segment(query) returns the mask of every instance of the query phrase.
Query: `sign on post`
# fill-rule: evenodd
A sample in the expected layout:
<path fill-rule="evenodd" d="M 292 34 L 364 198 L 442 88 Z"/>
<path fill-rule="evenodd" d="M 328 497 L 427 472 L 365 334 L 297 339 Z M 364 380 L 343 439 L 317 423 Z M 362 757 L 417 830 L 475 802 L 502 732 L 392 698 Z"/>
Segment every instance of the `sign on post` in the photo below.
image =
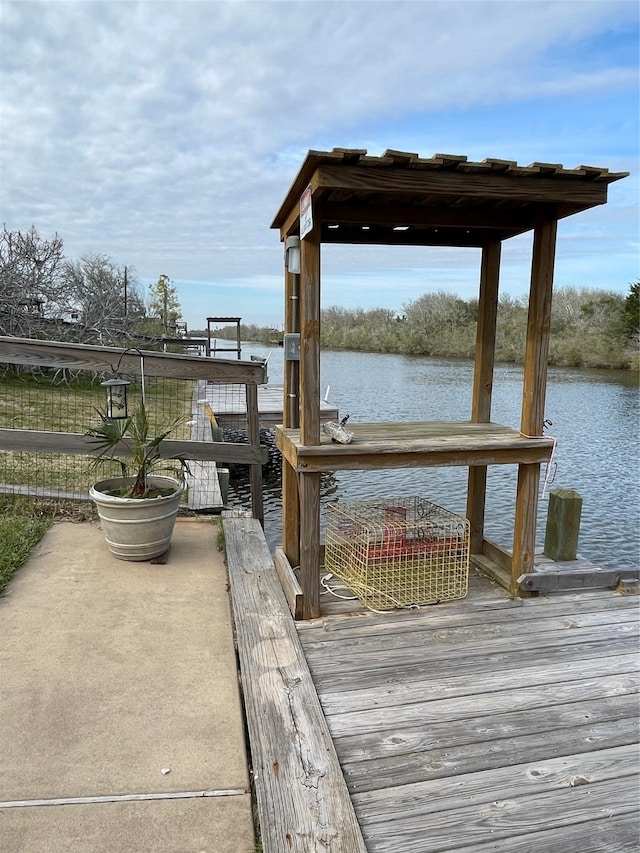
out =
<path fill-rule="evenodd" d="M 304 238 L 313 228 L 312 201 L 312 194 L 311 185 L 309 185 L 302 194 L 300 200 L 300 239 Z"/>

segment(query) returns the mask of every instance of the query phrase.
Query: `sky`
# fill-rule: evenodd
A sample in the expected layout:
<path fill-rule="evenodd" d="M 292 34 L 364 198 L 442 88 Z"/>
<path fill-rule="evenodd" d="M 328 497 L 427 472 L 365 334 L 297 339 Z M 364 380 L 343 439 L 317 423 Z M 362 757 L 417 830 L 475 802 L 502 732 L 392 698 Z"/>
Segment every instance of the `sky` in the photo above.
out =
<path fill-rule="evenodd" d="M 245 323 L 283 327 L 283 253 L 278 232 L 269 227 L 309 149 L 363 148 L 376 157 L 391 148 L 430 157 L 439 152 L 466 155 L 470 161 L 492 158 L 560 163 L 569 169 L 583 164 L 632 173 L 609 187 L 609 204 L 560 221 L 554 287 L 593 287 L 625 293 L 639 275 L 639 5 L 633 0 L 283 0 L 142 0 L 50 0 L 43 2 L 0 0 L 0 220 L 10 231 L 35 227 L 44 239 L 59 234 L 69 260 L 100 253 L 133 270 L 144 290 L 162 274 L 170 276 L 190 330 L 206 328 L 206 316 L 241 316 Z M 467 299 L 478 296 L 479 250 L 381 247 L 322 246 L 322 307 L 399 309 L 424 293 L 443 290 Z M 500 291 L 515 297 L 528 293 L 532 238 L 527 234 L 504 243 Z"/>

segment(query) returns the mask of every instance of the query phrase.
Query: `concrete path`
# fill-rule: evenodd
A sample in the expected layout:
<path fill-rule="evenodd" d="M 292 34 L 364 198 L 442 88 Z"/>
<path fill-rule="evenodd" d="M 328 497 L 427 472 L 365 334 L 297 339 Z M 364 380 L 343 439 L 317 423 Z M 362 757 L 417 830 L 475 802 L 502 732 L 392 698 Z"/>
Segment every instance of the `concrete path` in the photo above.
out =
<path fill-rule="evenodd" d="M 166 566 L 117 561 L 108 551 L 98 525 L 63 523 L 52 526 L 0 600 L 0 850 L 4 853 L 62 853 L 190 853 L 251 853 L 254 847 L 247 765 L 225 566 L 216 546 L 217 527 L 210 521 L 179 520 Z"/>

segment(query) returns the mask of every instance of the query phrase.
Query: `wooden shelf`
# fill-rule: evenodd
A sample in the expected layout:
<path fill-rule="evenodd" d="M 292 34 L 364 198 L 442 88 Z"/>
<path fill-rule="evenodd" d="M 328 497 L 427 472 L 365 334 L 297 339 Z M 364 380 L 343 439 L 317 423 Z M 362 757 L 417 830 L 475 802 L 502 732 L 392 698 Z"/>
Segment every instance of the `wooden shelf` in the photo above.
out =
<path fill-rule="evenodd" d="M 300 472 L 329 472 L 339 470 L 357 470 L 423 467 L 470 466 L 483 466 L 496 464 L 543 463 L 550 459 L 553 447 L 553 438 L 526 438 L 516 429 L 493 423 L 474 423 L 470 421 L 436 421 L 438 422 L 348 424 L 355 437 L 350 445 L 335 444 L 323 433 L 320 445 L 309 446 L 300 443 L 300 430 L 276 427 L 276 444 L 291 467 Z"/>

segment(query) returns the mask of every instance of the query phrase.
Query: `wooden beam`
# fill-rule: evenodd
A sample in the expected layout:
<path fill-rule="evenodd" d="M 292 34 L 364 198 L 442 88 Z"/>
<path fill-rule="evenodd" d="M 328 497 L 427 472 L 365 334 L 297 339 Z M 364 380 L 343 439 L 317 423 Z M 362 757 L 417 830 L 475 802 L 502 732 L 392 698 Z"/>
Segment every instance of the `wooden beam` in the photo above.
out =
<path fill-rule="evenodd" d="M 265 464 L 268 458 L 267 447 L 228 442 L 209 442 L 166 439 L 160 445 L 160 454 L 164 459 L 179 454 L 195 460 L 206 460 L 224 463 L 233 462 L 246 465 Z M 84 434 L 0 428 L 0 449 L 10 451 L 20 451 L 86 455 L 91 453 L 95 446 Z M 125 445 L 117 452 L 128 453 Z"/>
<path fill-rule="evenodd" d="M 322 208 L 322 223 L 338 223 L 348 225 L 385 225 L 389 226 L 408 225 L 428 227 L 452 227 L 459 228 L 470 227 L 486 229 L 527 230 L 535 227 L 535 209 L 503 210 L 471 208 L 463 214 L 456 208 L 445 207 L 444 205 L 426 206 L 399 205 L 395 204 L 374 206 L 358 202 L 332 202 L 324 201 Z"/>
<path fill-rule="evenodd" d="M 316 445 L 320 443 L 320 419 L 319 414 L 320 402 L 320 229 L 318 225 L 301 241 L 300 320 L 301 349 L 299 366 L 300 374 L 300 424 L 302 439 L 305 444 Z"/>
<path fill-rule="evenodd" d="M 554 441 L 549 438 L 523 438 L 517 430 L 497 424 L 475 424 L 469 421 L 441 422 L 352 424 L 355 440 L 349 445 L 333 443 L 327 436 L 323 436 L 319 445 L 309 446 L 302 444 L 299 430 L 276 429 L 276 445 L 292 467 L 300 472 L 330 472 L 340 470 L 359 470 L 451 466 L 470 466 L 496 464 L 515 464 L 521 461 L 531 463 L 549 461 Z"/>
<path fill-rule="evenodd" d="M 517 580 L 521 589 L 525 591 L 535 591 L 545 593 L 574 589 L 614 588 L 624 582 L 640 580 L 640 569 L 614 570 L 596 568 L 592 570 L 567 570 L 534 572 L 521 575 Z"/>
<path fill-rule="evenodd" d="M 548 357 L 557 226 L 555 219 L 545 219 L 535 229 L 534 236 L 531 279 L 525 351 L 521 430 L 526 435 L 542 435 L 546 393 Z"/>
<path fill-rule="evenodd" d="M 542 436 L 546 393 L 547 371 L 557 224 L 554 218 L 545 218 L 537 226 L 534 233 L 531 280 L 525 353 L 521 426 L 521 433 L 526 436 Z M 540 465 L 521 464 L 519 468 L 515 515 L 511 590 L 514 595 L 520 590 L 517 580 L 519 576 L 533 570 L 540 472 Z"/>
<path fill-rule="evenodd" d="M 477 423 L 488 423 L 491 419 L 491 411 L 495 348 L 501 248 L 500 242 L 494 242 L 484 247 L 482 252 L 473 390 L 471 420 Z M 467 493 L 467 515 L 470 525 L 470 546 L 472 552 L 481 552 L 484 535 L 487 471 L 486 466 L 474 466 L 469 468 Z"/>
<path fill-rule="evenodd" d="M 248 732 L 256 784 L 256 794 L 262 846 L 265 853 L 367 853 L 335 750 L 307 663 L 262 531 L 254 519 L 224 518 L 223 522 Z"/>
<path fill-rule="evenodd" d="M 339 166 L 319 165 L 310 181 L 313 193 L 330 190 L 343 190 L 387 194 L 391 196 L 395 193 L 409 193 L 415 195 L 427 195 L 435 197 L 481 199 L 487 202 L 498 200 L 512 200 L 521 202 L 556 203 L 569 203 L 581 205 L 582 209 L 606 203 L 608 185 L 604 182 L 585 181 L 583 177 L 564 176 L 562 180 L 534 175 L 528 177 L 493 174 L 431 170 L 393 169 L 377 167 Z"/>
<path fill-rule="evenodd" d="M 260 363 L 213 359 L 179 354 L 161 353 L 130 348 L 97 347 L 79 344 L 53 342 L 0 336 L 0 362 L 65 369 L 140 375 L 140 357 L 144 358 L 144 375 L 185 379 L 202 379 L 221 383 L 238 384 L 252 383 L 262 384 L 266 383 L 266 367 Z"/>

